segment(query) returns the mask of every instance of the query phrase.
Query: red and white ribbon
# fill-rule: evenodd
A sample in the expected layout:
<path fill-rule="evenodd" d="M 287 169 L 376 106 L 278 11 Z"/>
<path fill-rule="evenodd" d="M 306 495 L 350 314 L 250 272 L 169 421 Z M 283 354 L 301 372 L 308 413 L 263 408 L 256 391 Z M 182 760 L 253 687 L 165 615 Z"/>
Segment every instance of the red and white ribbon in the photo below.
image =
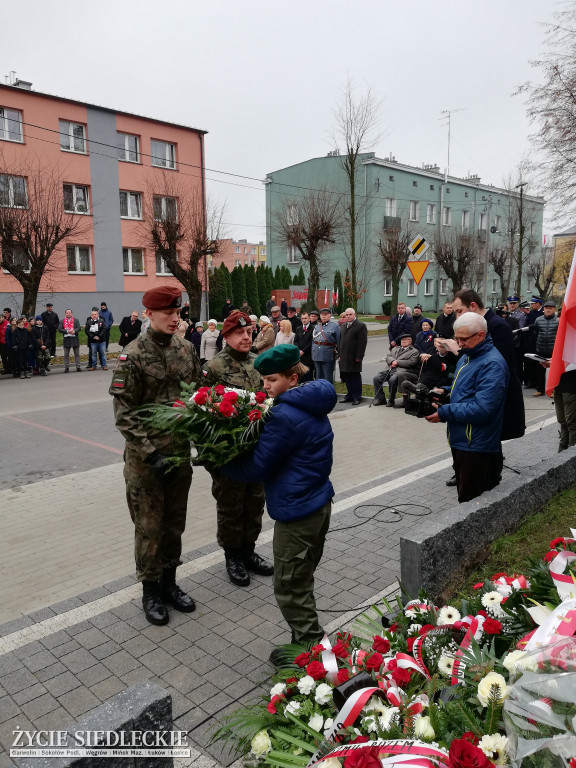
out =
<path fill-rule="evenodd" d="M 391 740 L 378 739 L 368 742 L 338 746 L 317 760 L 308 764 L 310 766 L 331 758 L 347 757 L 355 753 L 377 748 L 380 756 L 393 755 L 393 758 L 379 757 L 383 766 L 391 766 L 400 762 L 406 768 L 412 765 L 418 768 L 426 768 L 447 762 L 448 754 L 445 750 L 434 747 L 424 742 L 413 740 Z"/>
<path fill-rule="evenodd" d="M 332 647 L 328 636 L 325 634 L 320 644 L 325 648 L 321 656 L 323 665 L 327 672 L 327 679 L 334 685 L 338 685 L 338 666 L 336 657 L 332 651 Z"/>
<path fill-rule="evenodd" d="M 425 665 L 420 663 L 415 659 L 407 654 L 400 652 L 398 652 L 395 657 L 397 662 L 398 667 L 405 669 L 407 668 L 412 669 L 423 675 L 428 679 L 431 677 Z"/>
<path fill-rule="evenodd" d="M 564 570 L 568 564 L 576 559 L 576 554 L 568 551 L 558 552 L 556 557 L 551 562 L 549 566 L 550 572 L 560 598 L 564 600 L 576 597 L 576 582 L 572 576 L 564 574 Z"/>
<path fill-rule="evenodd" d="M 458 649 L 455 653 L 455 658 L 453 666 L 451 681 L 451 685 L 456 685 L 464 681 L 464 671 L 466 666 L 463 660 L 464 651 L 469 648 L 473 637 L 475 637 L 476 633 L 479 629 L 480 623 L 479 619 L 484 617 L 476 617 L 478 618 L 473 618 L 465 635 Z"/>

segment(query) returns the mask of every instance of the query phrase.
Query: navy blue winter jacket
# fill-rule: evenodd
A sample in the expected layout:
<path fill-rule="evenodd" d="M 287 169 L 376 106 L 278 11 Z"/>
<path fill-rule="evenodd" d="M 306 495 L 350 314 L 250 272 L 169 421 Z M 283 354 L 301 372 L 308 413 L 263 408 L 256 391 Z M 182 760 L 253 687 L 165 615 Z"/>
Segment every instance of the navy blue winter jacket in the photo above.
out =
<path fill-rule="evenodd" d="M 325 380 L 315 380 L 289 390 L 277 397 L 262 431 L 259 441 L 253 453 L 224 465 L 221 470 L 224 475 L 243 482 L 265 482 L 267 511 L 272 519 L 286 522 L 309 516 L 332 499 L 334 492 L 329 476 L 332 468 L 333 450 L 333 433 L 327 414 L 331 412 L 338 400 L 332 384 Z"/>
<path fill-rule="evenodd" d="M 398 314 L 391 317 L 388 327 L 388 332 L 389 342 L 394 342 L 399 344 L 399 336 L 404 333 L 408 333 L 411 334 L 412 330 L 412 318 L 407 312 L 402 316 L 398 315 Z"/>

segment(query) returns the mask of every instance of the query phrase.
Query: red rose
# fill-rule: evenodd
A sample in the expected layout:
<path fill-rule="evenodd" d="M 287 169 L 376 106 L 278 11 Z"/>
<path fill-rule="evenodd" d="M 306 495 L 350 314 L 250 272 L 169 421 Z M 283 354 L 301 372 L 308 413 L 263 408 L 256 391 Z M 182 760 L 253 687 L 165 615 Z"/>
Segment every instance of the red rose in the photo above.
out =
<path fill-rule="evenodd" d="M 430 631 L 436 628 L 435 627 L 435 626 L 430 624 L 426 624 L 421 627 L 421 628 L 418 633 L 421 636 L 426 634 Z"/>
<path fill-rule="evenodd" d="M 214 391 L 218 396 L 222 396 L 224 395 L 226 391 L 224 386 L 220 384 L 214 387 Z"/>
<path fill-rule="evenodd" d="M 477 746 L 479 742 L 479 739 L 473 732 L 469 731 L 463 734 L 461 738 L 466 740 L 473 744 L 475 746 Z"/>
<path fill-rule="evenodd" d="M 252 410 L 248 413 L 248 419 L 250 422 L 254 422 L 260 419 L 261 419 L 262 415 L 260 411 L 256 409 Z"/>
<path fill-rule="evenodd" d="M 400 627 L 400 625 L 396 623 L 392 623 L 387 629 L 387 631 L 393 633 L 397 632 Z"/>
<path fill-rule="evenodd" d="M 277 714 L 277 704 L 284 699 L 284 696 L 274 695 L 270 701 L 267 706 L 267 710 L 272 714 Z"/>
<path fill-rule="evenodd" d="M 201 390 L 198 390 L 193 397 L 195 403 L 200 406 L 204 405 L 207 401 L 208 400 L 208 396 L 206 392 L 202 392 Z"/>
<path fill-rule="evenodd" d="M 399 687 L 406 684 L 410 682 L 411 673 L 410 669 L 406 669 L 396 668 L 391 673 L 394 680 Z"/>
<path fill-rule="evenodd" d="M 350 677 L 350 675 L 349 670 L 346 669 L 342 669 L 338 671 L 337 675 L 338 683 L 343 683 L 348 681 Z"/>
<path fill-rule="evenodd" d="M 502 624 L 498 621 L 494 619 L 488 618 L 484 621 L 482 628 L 484 633 L 490 635 L 496 635 L 501 633 L 502 629 Z"/>
<path fill-rule="evenodd" d="M 231 404 L 233 405 L 237 402 L 238 398 L 238 394 L 235 392 L 226 392 L 223 396 L 223 401 L 227 401 Z"/>
<path fill-rule="evenodd" d="M 266 400 L 267 396 L 265 392 L 260 391 L 255 394 L 255 399 L 256 403 L 261 404 Z"/>
<path fill-rule="evenodd" d="M 449 760 L 453 768 L 492 768 L 492 763 L 482 751 L 476 746 L 472 744 L 466 739 L 457 739 L 451 742 L 449 753 Z"/>
<path fill-rule="evenodd" d="M 306 665 L 310 663 L 310 653 L 306 652 L 303 652 L 295 658 L 294 662 L 301 668 L 305 667 Z"/>
<path fill-rule="evenodd" d="M 310 652 L 312 657 L 315 658 L 319 658 L 324 651 L 326 650 L 323 645 L 319 644 L 316 645 L 312 647 Z"/>
<path fill-rule="evenodd" d="M 372 648 L 376 651 L 380 653 L 387 653 L 390 649 L 390 644 L 389 640 L 380 636 L 373 636 L 373 643 Z"/>
<path fill-rule="evenodd" d="M 349 653 L 348 648 L 341 642 L 343 641 L 338 641 L 332 648 L 332 653 L 338 658 L 344 659 L 348 657 Z"/>
<path fill-rule="evenodd" d="M 183 408 L 187 407 L 186 406 L 184 402 L 180 400 L 176 400 L 173 404 L 173 407 Z"/>
<path fill-rule="evenodd" d="M 383 662 L 383 658 L 381 654 L 377 652 L 373 652 L 370 656 L 366 658 L 364 662 L 364 666 L 367 671 L 379 670 Z"/>
<path fill-rule="evenodd" d="M 203 393 L 207 394 L 210 393 L 211 389 L 210 387 L 206 386 L 200 388 L 196 391 L 199 393 Z"/>
<path fill-rule="evenodd" d="M 297 684 L 299 678 L 293 677 L 285 679 L 285 682 L 287 686 Z"/>
<path fill-rule="evenodd" d="M 317 661 L 312 661 L 306 668 L 306 673 L 310 676 L 315 680 L 319 680 L 326 677 L 327 671 L 321 662 Z"/>
<path fill-rule="evenodd" d="M 571 757 L 569 764 L 569 768 L 576 768 L 576 757 L 572 758 Z"/>
<path fill-rule="evenodd" d="M 364 748 L 356 751 L 351 755 L 345 758 L 344 764 L 344 768 L 381 768 L 381 763 L 378 754 L 378 748 L 371 747 L 373 748 Z"/>
<path fill-rule="evenodd" d="M 341 632 L 337 632 L 336 636 L 338 641 L 341 642 L 344 646 L 349 647 L 352 639 L 352 637 L 351 633 Z"/>
<path fill-rule="evenodd" d="M 221 403 L 219 404 L 218 409 L 221 415 L 226 417 L 230 417 L 234 412 L 234 407 L 230 400 L 223 399 Z"/>

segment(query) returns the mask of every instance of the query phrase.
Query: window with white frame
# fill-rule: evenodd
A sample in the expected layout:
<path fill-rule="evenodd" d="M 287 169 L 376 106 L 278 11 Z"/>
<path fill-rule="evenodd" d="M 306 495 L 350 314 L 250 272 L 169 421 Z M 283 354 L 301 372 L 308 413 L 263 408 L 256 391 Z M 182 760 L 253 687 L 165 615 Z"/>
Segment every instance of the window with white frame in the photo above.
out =
<path fill-rule="evenodd" d="M 260 254 L 261 256 L 265 256 L 266 254 L 266 249 L 265 247 L 261 247 L 260 250 Z"/>
<path fill-rule="evenodd" d="M 415 280 L 411 278 L 407 280 L 407 295 L 410 296 L 415 296 L 416 294 L 416 285 Z"/>
<path fill-rule="evenodd" d="M 487 229 L 488 219 L 488 214 L 486 213 L 481 213 L 479 217 L 479 229 L 481 230 L 485 230 Z"/>
<path fill-rule="evenodd" d="M 86 130 L 83 124 L 62 120 L 59 121 L 60 144 L 60 148 L 64 151 L 86 154 Z"/>
<path fill-rule="evenodd" d="M 493 278 L 492 281 L 492 294 L 494 294 L 498 293 L 499 289 L 499 279 L 497 278 Z"/>
<path fill-rule="evenodd" d="M 22 117 L 21 112 L 4 107 L 0 107 L 0 139 L 8 141 L 19 142 L 23 142 L 22 123 Z"/>
<path fill-rule="evenodd" d="M 446 295 L 447 293 L 448 283 L 448 279 L 446 278 L 440 278 L 439 284 L 440 294 L 442 295 Z"/>
<path fill-rule="evenodd" d="M 452 211 L 451 207 L 443 207 L 442 214 L 442 222 L 443 226 L 451 226 L 451 223 Z"/>
<path fill-rule="evenodd" d="M 138 136 L 118 132 L 117 137 L 118 159 L 125 162 L 140 163 L 139 139 Z"/>
<path fill-rule="evenodd" d="M 298 222 L 298 208 L 296 204 L 288 204 L 286 210 L 286 221 L 289 226 L 295 226 Z"/>
<path fill-rule="evenodd" d="M 255 255 L 256 253 L 256 248 L 252 247 L 250 249 L 250 255 Z"/>
<path fill-rule="evenodd" d="M 299 253 L 295 245 L 289 245 L 287 251 L 287 262 L 290 264 L 295 264 L 299 262 Z"/>
<path fill-rule="evenodd" d="M 160 254 L 156 253 L 156 274 L 159 275 L 172 275 L 172 274 L 166 263 L 164 259 Z"/>
<path fill-rule="evenodd" d="M 67 264 L 69 273 L 91 273 L 91 261 L 90 246 L 68 245 L 66 250 L 67 252 Z"/>
<path fill-rule="evenodd" d="M 235 253 L 238 254 L 242 251 L 241 250 L 239 246 L 236 246 L 235 249 Z"/>
<path fill-rule="evenodd" d="M 87 214 L 90 210 L 89 205 L 89 194 L 87 186 L 70 184 L 64 184 L 64 208 L 66 212 L 71 213 Z"/>
<path fill-rule="evenodd" d="M 153 198 L 153 203 L 154 219 L 158 221 L 169 219 L 177 219 L 177 203 L 176 198 L 155 196 Z"/>
<path fill-rule="evenodd" d="M 247 249 L 245 246 L 243 249 L 243 253 L 246 254 L 247 254 Z"/>
<path fill-rule="evenodd" d="M 432 295 L 433 293 L 433 288 L 434 280 L 432 279 L 425 279 L 424 284 L 424 294 L 428 296 Z"/>
<path fill-rule="evenodd" d="M 397 215 L 397 200 L 393 198 L 385 198 L 385 216 L 396 217 Z"/>
<path fill-rule="evenodd" d="M 409 206 L 409 217 L 411 221 L 419 221 L 419 201 L 410 201 Z"/>
<path fill-rule="evenodd" d="M 532 281 L 530 277 L 528 277 L 527 282 L 527 292 L 530 293 L 531 293 L 532 289 Z"/>
<path fill-rule="evenodd" d="M 151 140 L 151 162 L 152 166 L 165 168 L 168 169 L 176 169 L 176 164 L 175 155 L 176 149 L 174 144 L 156 140 Z"/>
<path fill-rule="evenodd" d="M 462 210 L 462 216 L 461 223 L 462 231 L 466 233 L 467 232 L 469 231 L 470 219 L 470 211 L 468 210 Z"/>
<path fill-rule="evenodd" d="M 500 215 L 496 215 L 495 218 L 495 226 L 498 231 L 500 231 L 502 226 L 502 216 Z"/>
<path fill-rule="evenodd" d="M 239 259 L 235 259 L 235 267 L 240 267 L 241 265 L 241 260 Z"/>
<path fill-rule="evenodd" d="M 393 287 L 391 278 L 385 278 L 384 280 L 383 293 L 384 296 L 392 296 L 392 289 Z"/>
<path fill-rule="evenodd" d="M 256 265 L 256 260 L 251 259 L 250 262 L 250 266 L 255 267 Z"/>
<path fill-rule="evenodd" d="M 14 242 L 10 250 L 5 249 L 2 254 L 4 263 L 17 267 L 21 267 L 25 273 L 30 272 L 30 268 L 31 266 L 29 257 L 21 246 Z M 9 269 L 3 269 L 4 273 L 10 273 Z"/>
<path fill-rule="evenodd" d="M 436 224 L 436 204 L 427 204 L 427 224 Z"/>
<path fill-rule="evenodd" d="M 142 219 L 142 198 L 140 193 L 130 192 L 121 190 L 119 193 L 120 209 L 120 216 L 123 218 L 138 219 Z"/>
<path fill-rule="evenodd" d="M 26 179 L 23 177 L 0 174 L 0 207 L 23 208 L 27 208 L 27 198 Z"/>
<path fill-rule="evenodd" d="M 144 265 L 143 250 L 138 248 L 122 248 L 123 262 L 123 272 L 126 274 L 145 274 Z"/>

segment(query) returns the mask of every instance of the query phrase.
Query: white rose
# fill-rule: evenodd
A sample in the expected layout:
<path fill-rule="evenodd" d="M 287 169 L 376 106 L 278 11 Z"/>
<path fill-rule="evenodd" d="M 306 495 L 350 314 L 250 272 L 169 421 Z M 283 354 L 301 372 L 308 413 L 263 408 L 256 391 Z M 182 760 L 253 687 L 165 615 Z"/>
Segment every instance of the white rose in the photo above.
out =
<path fill-rule="evenodd" d="M 293 700 L 291 701 L 290 701 L 285 710 L 285 712 L 296 715 L 299 711 L 301 706 L 299 702 Z"/>
<path fill-rule="evenodd" d="M 503 676 L 495 672 L 490 672 L 481 680 L 478 686 L 477 696 L 482 706 L 487 707 L 492 686 L 498 686 L 499 690 L 499 699 L 502 700 L 507 697 L 508 691 L 505 679 Z"/>
<path fill-rule="evenodd" d="M 341 768 L 341 764 L 339 760 L 336 758 L 329 758 L 325 760 L 322 763 L 323 768 Z"/>
<path fill-rule="evenodd" d="M 519 650 L 514 650 L 505 656 L 502 662 L 503 666 L 512 674 L 519 673 L 523 668 L 522 661 L 525 656 L 527 656 L 526 652 Z"/>
<path fill-rule="evenodd" d="M 328 684 L 322 683 L 316 688 L 315 698 L 316 702 L 322 705 L 330 703 L 332 700 L 332 689 Z"/>
<path fill-rule="evenodd" d="M 421 716 L 416 719 L 415 725 L 415 734 L 416 738 L 421 738 L 425 740 L 430 740 L 434 738 L 436 734 L 432 726 L 431 727 L 430 717 L 426 716 Z"/>
<path fill-rule="evenodd" d="M 313 714 L 308 722 L 309 727 L 316 731 L 320 732 L 322 728 L 324 720 L 320 713 Z"/>
<path fill-rule="evenodd" d="M 306 695 L 310 694 L 314 689 L 316 685 L 315 680 L 311 676 L 307 675 L 298 681 L 297 685 L 298 689 L 301 694 Z"/>
<path fill-rule="evenodd" d="M 379 719 L 379 724 L 381 729 L 385 731 L 389 729 L 392 725 L 398 721 L 400 712 L 399 708 L 395 707 L 390 707 Z"/>
<path fill-rule="evenodd" d="M 287 688 L 285 683 L 278 682 L 271 690 L 270 693 L 271 698 L 276 695 L 280 695 L 284 693 L 285 693 Z"/>
<path fill-rule="evenodd" d="M 266 730 L 261 730 L 255 735 L 251 741 L 251 753 L 259 757 L 271 751 L 272 747 L 271 741 Z"/>

